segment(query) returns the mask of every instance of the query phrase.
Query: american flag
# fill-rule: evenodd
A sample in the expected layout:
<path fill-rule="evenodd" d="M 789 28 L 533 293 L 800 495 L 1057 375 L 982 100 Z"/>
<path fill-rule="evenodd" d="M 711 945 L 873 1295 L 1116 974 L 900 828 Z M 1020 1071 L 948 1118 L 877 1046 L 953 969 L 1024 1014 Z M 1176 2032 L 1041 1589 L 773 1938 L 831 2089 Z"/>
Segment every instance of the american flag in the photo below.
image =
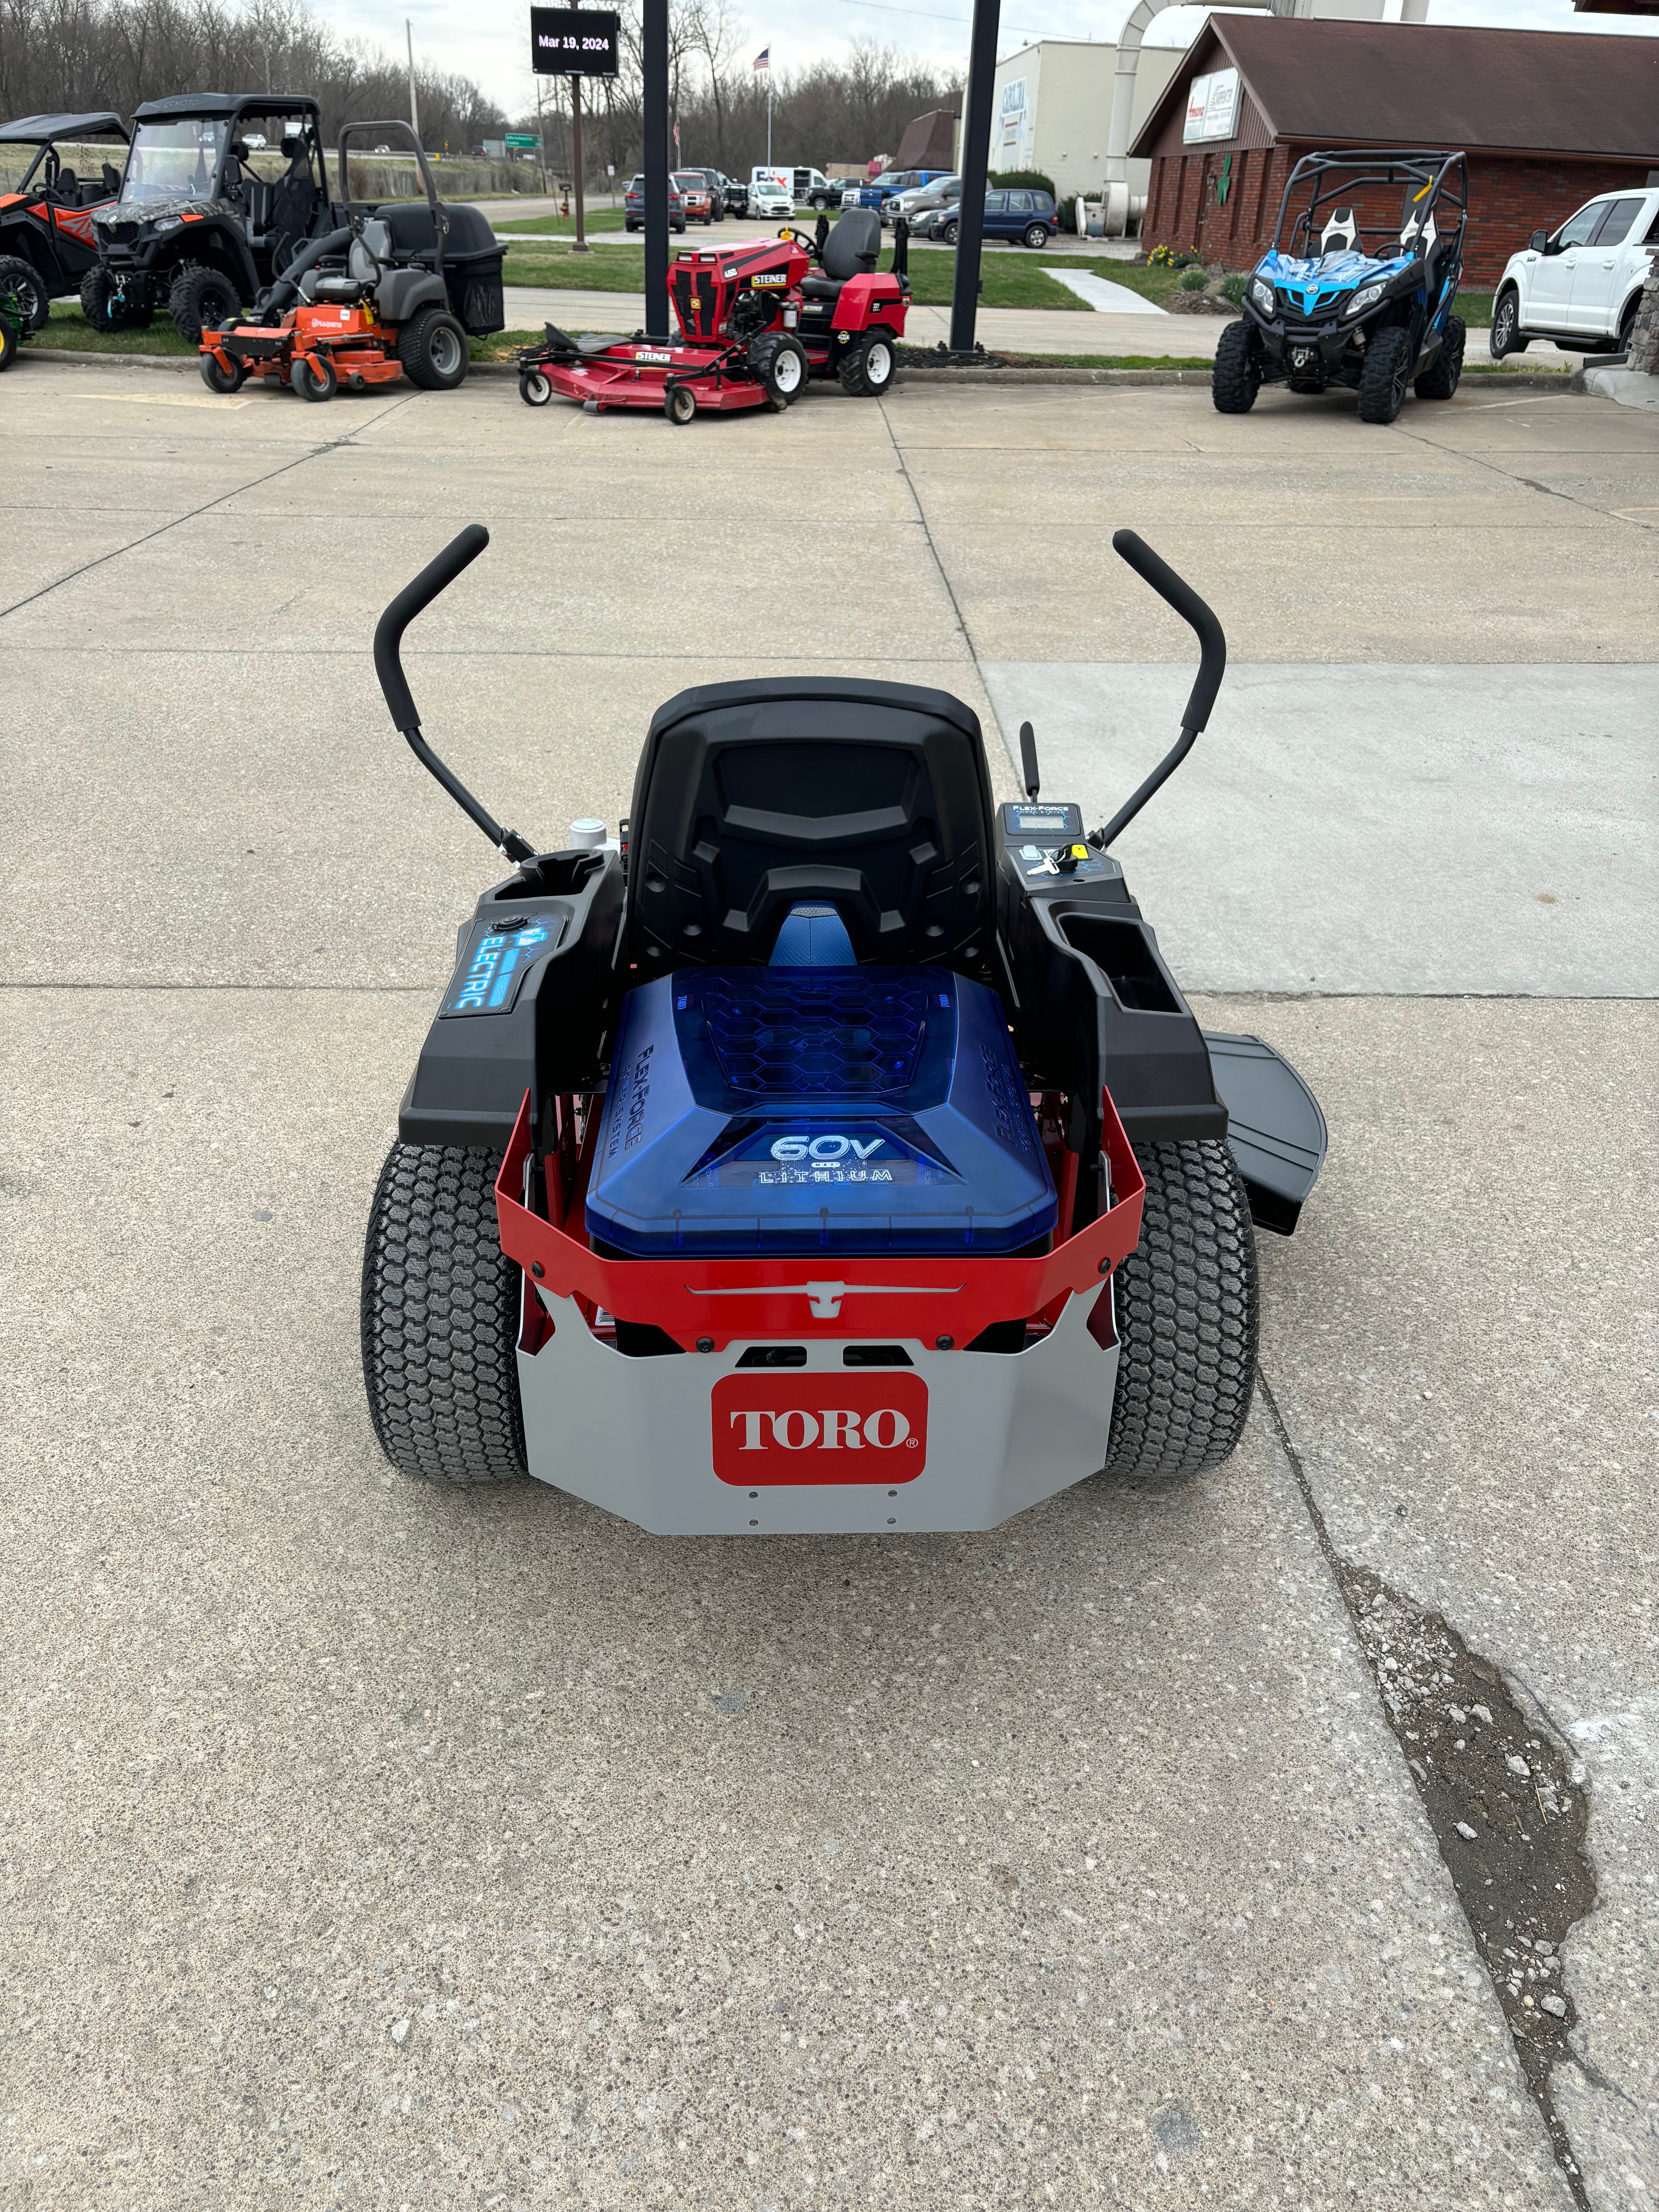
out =
<path fill-rule="evenodd" d="M 769 71 L 769 46 L 763 49 L 753 63 L 753 68 L 756 71 L 765 70 Z"/>

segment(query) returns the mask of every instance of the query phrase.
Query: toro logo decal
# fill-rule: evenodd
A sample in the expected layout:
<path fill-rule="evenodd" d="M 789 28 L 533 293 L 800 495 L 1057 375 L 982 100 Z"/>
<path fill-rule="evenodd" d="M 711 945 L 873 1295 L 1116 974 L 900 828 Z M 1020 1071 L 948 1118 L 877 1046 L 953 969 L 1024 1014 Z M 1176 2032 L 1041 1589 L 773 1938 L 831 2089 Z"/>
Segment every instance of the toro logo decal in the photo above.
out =
<path fill-rule="evenodd" d="M 713 1471 L 723 1483 L 739 1487 L 860 1484 L 896 1486 L 915 1479 L 926 1468 L 927 1389 L 921 1376 L 885 1368 L 864 1373 L 747 1370 L 723 1376 L 712 1391 Z"/>

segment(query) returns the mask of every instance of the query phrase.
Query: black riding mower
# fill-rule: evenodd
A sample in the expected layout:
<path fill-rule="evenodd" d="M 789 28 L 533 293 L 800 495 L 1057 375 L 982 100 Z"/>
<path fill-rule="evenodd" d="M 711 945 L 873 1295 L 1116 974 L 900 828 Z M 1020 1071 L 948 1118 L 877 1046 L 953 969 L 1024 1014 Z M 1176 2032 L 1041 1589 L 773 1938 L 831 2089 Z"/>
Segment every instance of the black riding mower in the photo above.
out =
<path fill-rule="evenodd" d="M 1115 548 L 1200 635 L 1203 659 L 1176 746 L 1107 826 L 1088 836 L 1077 804 L 1041 800 L 1031 728 L 1021 730 L 1025 798 L 996 805 L 977 716 L 948 693 L 889 681 L 780 676 L 684 690 L 652 718 L 618 839 L 579 823 L 568 848 L 541 851 L 495 820 L 428 745 L 398 655 L 404 630 L 489 543 L 471 525 L 389 605 L 375 634 L 375 665 L 396 728 L 512 868 L 478 902 L 415 1071 L 370 1212 L 362 1290 L 362 1355 L 376 1436 L 409 1475 L 468 1486 L 531 1474 L 665 1534 L 981 1529 L 1097 1472 L 1164 1481 L 1216 1468 L 1238 1443 L 1254 1387 L 1258 1322 L 1255 1226 L 1289 1234 L 1321 1166 L 1326 1134 L 1318 1107 L 1288 1064 L 1258 1038 L 1201 1032 L 1109 848 L 1204 728 L 1225 663 L 1221 627 L 1194 592 L 1129 531 Z"/>

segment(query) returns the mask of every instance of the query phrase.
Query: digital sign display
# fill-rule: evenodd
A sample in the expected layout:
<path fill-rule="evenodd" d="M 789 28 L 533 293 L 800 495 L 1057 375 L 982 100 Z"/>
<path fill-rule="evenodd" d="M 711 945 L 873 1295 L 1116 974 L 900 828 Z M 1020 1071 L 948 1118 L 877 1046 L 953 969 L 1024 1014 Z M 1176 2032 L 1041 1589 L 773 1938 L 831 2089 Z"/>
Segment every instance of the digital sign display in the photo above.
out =
<path fill-rule="evenodd" d="M 538 73 L 573 76 L 616 76 L 619 69 L 620 15 L 599 9 L 531 8 L 532 69 Z"/>

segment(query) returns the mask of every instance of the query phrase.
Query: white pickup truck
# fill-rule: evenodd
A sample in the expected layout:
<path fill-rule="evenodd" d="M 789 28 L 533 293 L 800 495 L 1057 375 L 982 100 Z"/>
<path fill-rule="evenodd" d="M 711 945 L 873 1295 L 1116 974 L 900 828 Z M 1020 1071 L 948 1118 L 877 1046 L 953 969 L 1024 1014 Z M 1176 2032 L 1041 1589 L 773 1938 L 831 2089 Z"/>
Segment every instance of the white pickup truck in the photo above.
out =
<path fill-rule="evenodd" d="M 1623 351 L 1659 239 L 1659 185 L 1601 196 L 1579 209 L 1552 236 L 1535 231 L 1527 248 L 1510 258 L 1494 298 L 1489 351 L 1495 360 L 1524 350 L 1533 337 L 1547 337 L 1570 350 L 1592 352 Z"/>

